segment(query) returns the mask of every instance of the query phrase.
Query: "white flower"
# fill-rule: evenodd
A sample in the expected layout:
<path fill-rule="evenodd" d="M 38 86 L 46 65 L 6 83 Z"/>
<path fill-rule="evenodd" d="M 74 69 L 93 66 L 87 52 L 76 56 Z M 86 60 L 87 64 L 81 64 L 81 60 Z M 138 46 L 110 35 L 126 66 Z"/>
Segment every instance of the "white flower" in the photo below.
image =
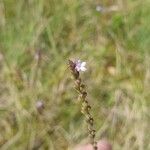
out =
<path fill-rule="evenodd" d="M 81 71 L 86 71 L 87 70 L 85 66 L 86 66 L 86 62 L 81 62 L 81 60 L 79 60 L 75 62 L 75 66 L 76 64 L 75 68 L 78 72 Z"/>
<path fill-rule="evenodd" d="M 101 6 L 99 5 L 97 6 L 96 7 L 96 11 L 101 12 L 105 9 Z"/>
<path fill-rule="evenodd" d="M 36 103 L 36 107 L 39 108 L 43 108 L 44 107 L 44 103 L 40 100 L 39 99 Z"/>

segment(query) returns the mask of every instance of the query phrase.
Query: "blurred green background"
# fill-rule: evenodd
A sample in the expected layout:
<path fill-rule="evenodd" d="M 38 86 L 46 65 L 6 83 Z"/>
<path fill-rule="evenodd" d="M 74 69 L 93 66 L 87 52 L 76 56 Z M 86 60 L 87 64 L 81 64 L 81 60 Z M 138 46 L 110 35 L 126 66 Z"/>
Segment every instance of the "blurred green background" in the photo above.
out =
<path fill-rule="evenodd" d="M 0 0 L 0 149 L 9 150 L 62 150 L 71 149 L 76 145 L 83 142 L 87 143 L 88 139 L 86 125 L 80 112 L 80 104 L 77 100 L 77 95 L 73 87 L 73 83 L 70 72 L 67 65 L 68 59 L 80 59 L 87 62 L 87 71 L 81 74 L 83 81 L 87 84 L 87 88 L 89 101 L 92 107 L 92 111 L 95 121 L 95 125 L 97 132 L 97 139 L 106 138 L 112 143 L 114 150 L 150 150 L 150 132 L 149 128 L 150 118 L 150 0 L 100 0 L 102 1 L 94 0 L 27 0 Z"/>

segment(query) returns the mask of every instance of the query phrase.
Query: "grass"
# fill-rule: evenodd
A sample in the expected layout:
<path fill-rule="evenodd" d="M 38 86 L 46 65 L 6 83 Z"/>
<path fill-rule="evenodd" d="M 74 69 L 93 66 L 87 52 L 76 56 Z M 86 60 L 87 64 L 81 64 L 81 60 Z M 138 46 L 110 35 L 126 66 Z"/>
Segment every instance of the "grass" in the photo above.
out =
<path fill-rule="evenodd" d="M 150 51 L 149 47 L 150 39 L 150 4 L 149 0 L 129 0 L 125 2 L 121 0 L 94 2 L 91 0 L 84 1 L 62 0 L 1 0 L 0 3 L 0 121 L 0 149 L 24 150 L 29 149 L 42 149 L 59 150 L 71 149 L 75 145 L 84 142 L 88 142 L 86 130 L 86 123 L 83 123 L 83 117 L 80 113 L 80 109 L 76 103 L 76 95 L 73 90 L 69 72 L 66 63 L 69 58 L 79 58 L 88 62 L 88 71 L 81 76 L 88 86 L 89 101 L 92 106 L 93 113 L 97 131 L 97 139 L 105 137 L 110 140 L 115 150 L 125 150 L 129 149 L 136 150 L 146 150 L 150 149 L 150 145 L 149 141 L 150 135 L 149 129 L 150 115 L 149 117 L 150 97 Z M 109 9 L 113 5 L 117 6 L 117 11 L 103 12 L 97 12 L 95 8 L 100 4 Z M 45 107 L 41 115 L 37 110 L 36 104 L 39 100 L 43 102 Z"/>

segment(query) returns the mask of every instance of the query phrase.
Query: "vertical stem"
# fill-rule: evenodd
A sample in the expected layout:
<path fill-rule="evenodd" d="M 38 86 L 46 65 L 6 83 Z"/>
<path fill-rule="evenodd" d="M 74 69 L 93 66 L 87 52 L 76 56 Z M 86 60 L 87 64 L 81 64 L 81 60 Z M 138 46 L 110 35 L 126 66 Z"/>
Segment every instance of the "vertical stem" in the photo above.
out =
<path fill-rule="evenodd" d="M 92 146 L 93 144 L 93 149 L 96 150 L 97 150 L 97 143 L 95 139 L 95 130 L 93 126 L 94 124 L 94 120 L 90 112 L 91 108 L 91 107 L 88 102 L 87 99 L 87 92 L 84 84 L 83 84 L 81 79 L 80 76 L 79 72 L 75 69 L 75 63 L 71 61 L 69 61 L 69 65 L 70 69 L 75 81 L 75 88 L 79 94 L 79 99 L 80 99 L 82 104 L 81 108 L 81 112 L 85 117 L 87 123 L 88 131 L 91 141 Z"/>

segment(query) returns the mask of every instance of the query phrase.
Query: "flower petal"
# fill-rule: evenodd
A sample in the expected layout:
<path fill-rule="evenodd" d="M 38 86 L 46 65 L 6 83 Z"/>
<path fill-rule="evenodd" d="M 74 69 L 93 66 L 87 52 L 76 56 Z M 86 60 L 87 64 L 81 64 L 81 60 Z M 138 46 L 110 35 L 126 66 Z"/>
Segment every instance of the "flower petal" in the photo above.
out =
<path fill-rule="evenodd" d="M 86 64 L 86 62 L 82 62 L 81 65 L 81 66 L 85 66 Z"/>
<path fill-rule="evenodd" d="M 85 66 L 86 66 L 86 62 L 82 62 L 81 60 L 77 60 L 75 63 L 76 67 L 75 65 L 75 69 L 79 72 L 80 71 L 86 71 L 87 70 Z"/>
<path fill-rule="evenodd" d="M 84 67 L 81 67 L 80 69 L 81 71 L 85 71 L 88 70 Z"/>

